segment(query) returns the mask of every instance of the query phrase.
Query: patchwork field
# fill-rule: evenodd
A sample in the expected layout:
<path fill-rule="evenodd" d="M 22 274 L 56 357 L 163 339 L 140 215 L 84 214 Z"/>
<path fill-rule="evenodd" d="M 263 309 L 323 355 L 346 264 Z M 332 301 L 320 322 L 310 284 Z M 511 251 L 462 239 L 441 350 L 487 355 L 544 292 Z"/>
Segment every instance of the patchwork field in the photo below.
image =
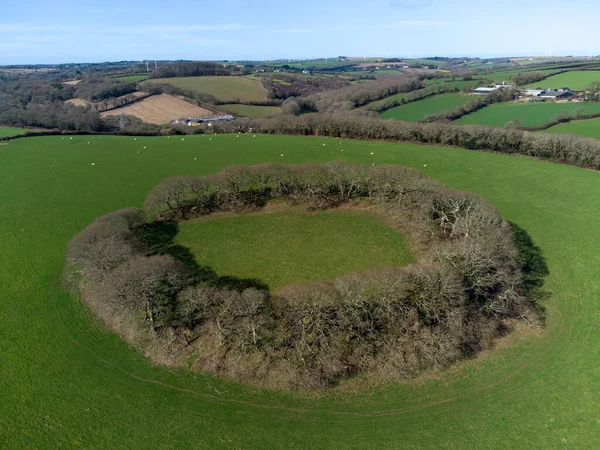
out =
<path fill-rule="evenodd" d="M 123 114 L 135 116 L 146 122 L 156 124 L 166 124 L 173 120 L 185 117 L 194 117 L 198 116 L 211 115 L 211 111 L 194 105 L 177 97 L 165 94 L 155 95 L 123 107 L 100 113 L 103 117 Z"/>
<path fill-rule="evenodd" d="M 343 141 L 344 154 L 337 140 L 306 137 L 223 135 L 208 141 L 206 136 L 191 136 L 181 139 L 103 136 L 99 138 L 85 136 L 63 141 L 60 136 L 19 139 L 0 147 L 0 232 L 0 292 L 2 401 L 0 405 L 0 447 L 5 448 L 248 448 L 378 448 L 593 448 L 597 446 L 600 379 L 598 375 L 600 294 L 599 209 L 600 173 L 530 159 L 451 148 L 373 142 Z M 227 383 L 202 374 L 154 366 L 91 317 L 73 297 L 61 291 L 59 279 L 67 243 L 71 237 L 100 215 L 125 206 L 141 206 L 147 192 L 166 176 L 211 173 L 231 164 L 322 162 L 335 159 L 370 164 L 403 164 L 423 171 L 455 188 L 477 192 L 499 208 L 503 216 L 526 229 L 543 251 L 549 266 L 546 330 L 514 334 L 489 353 L 442 374 L 433 374 L 419 381 L 357 392 L 341 392 L 315 397 L 287 392 L 265 392 Z"/>
<path fill-rule="evenodd" d="M 176 242 L 189 248 L 196 257 L 197 264 L 210 266 L 219 276 L 230 275 L 239 278 L 259 279 L 274 290 L 292 282 L 329 279 L 351 272 L 358 272 L 374 268 L 399 267 L 414 261 L 405 245 L 405 238 L 372 215 L 339 210 L 310 213 L 291 211 L 239 215 L 232 217 L 193 220 L 181 224 Z"/>
<path fill-rule="evenodd" d="M 585 90 L 591 83 L 600 81 L 600 71 L 594 71 L 590 70 L 588 71 L 575 71 L 567 72 L 552 76 L 545 79 L 525 86 L 527 88 L 535 88 L 539 87 L 546 88 L 552 88 L 556 89 L 558 88 L 567 87 L 573 90 Z"/>
<path fill-rule="evenodd" d="M 275 106 L 257 106 L 253 105 L 233 104 L 224 104 L 223 107 L 241 116 L 249 117 L 254 118 L 262 118 L 269 115 L 280 114 L 282 111 L 281 107 Z"/>
<path fill-rule="evenodd" d="M 548 129 L 544 132 L 564 134 L 578 134 L 578 135 L 600 139 L 600 118 L 593 119 L 572 121 L 567 123 L 559 124 Z"/>
<path fill-rule="evenodd" d="M 453 109 L 458 106 L 467 102 L 471 98 L 467 95 L 458 93 L 451 93 L 432 96 L 424 99 L 396 107 L 385 111 L 380 114 L 381 119 L 393 119 L 407 121 L 418 121 L 428 115 L 444 111 Z"/>
<path fill-rule="evenodd" d="M 265 101 L 267 92 L 262 86 L 259 81 L 245 77 L 237 76 L 200 76 L 198 77 L 164 78 L 147 80 L 148 82 L 155 83 L 167 83 L 181 88 L 209 94 L 223 101 Z"/>
<path fill-rule="evenodd" d="M 456 122 L 460 124 L 484 124 L 502 127 L 508 122 L 518 118 L 523 126 L 539 126 L 551 122 L 556 115 L 566 112 L 573 117 L 575 109 L 582 108 L 585 114 L 591 114 L 600 113 L 600 103 L 579 103 L 571 102 L 565 103 L 543 102 L 536 102 L 534 103 L 525 102 L 521 103 L 497 103 L 481 109 L 459 119 Z"/>

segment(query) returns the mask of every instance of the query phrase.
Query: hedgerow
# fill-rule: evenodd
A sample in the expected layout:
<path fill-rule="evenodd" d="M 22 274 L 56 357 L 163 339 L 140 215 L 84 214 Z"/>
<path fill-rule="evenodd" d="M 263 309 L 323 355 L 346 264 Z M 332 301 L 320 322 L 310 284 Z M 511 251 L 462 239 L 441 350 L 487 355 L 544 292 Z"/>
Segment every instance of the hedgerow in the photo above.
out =
<path fill-rule="evenodd" d="M 166 179 L 149 193 L 143 211 L 129 208 L 99 218 L 71 241 L 68 253 L 69 273 L 80 276 L 77 285 L 84 302 L 114 330 L 159 362 L 180 363 L 193 355 L 193 367 L 229 378 L 275 388 L 325 389 L 358 375 L 388 380 L 413 377 L 425 371 L 443 369 L 457 361 L 474 356 L 507 331 L 514 320 L 540 323 L 539 309 L 527 293 L 542 284 L 529 273 L 525 280 L 521 271 L 525 264 L 535 268 L 531 251 L 524 258 L 514 242 L 512 228 L 491 205 L 474 195 L 453 191 L 415 171 L 399 166 L 366 166 L 334 162 L 329 164 L 232 166 L 216 174 L 198 177 L 180 176 Z M 332 280 L 291 284 L 274 293 L 263 287 L 221 282 L 207 275 L 182 251 L 168 244 L 178 221 L 222 211 L 258 210 L 273 199 L 308 208 L 334 208 L 344 205 L 371 209 L 410 239 L 418 262 L 410 266 L 350 274 Z"/>

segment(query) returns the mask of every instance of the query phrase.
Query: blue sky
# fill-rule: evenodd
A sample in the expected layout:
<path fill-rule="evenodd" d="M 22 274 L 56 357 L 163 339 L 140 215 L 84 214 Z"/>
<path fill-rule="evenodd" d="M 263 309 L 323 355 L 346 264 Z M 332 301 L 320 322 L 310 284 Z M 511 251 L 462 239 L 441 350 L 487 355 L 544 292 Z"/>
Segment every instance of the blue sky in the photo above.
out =
<path fill-rule="evenodd" d="M 493 56 L 540 55 L 550 52 L 556 55 L 600 53 L 600 29 L 597 25 L 600 2 L 596 0 L 455 0 L 301 0 L 297 1 L 277 0 L 139 0 L 115 1 L 29 0 L 25 2 L 5 2 L 0 9 L 0 64 L 44 63 L 158 59 L 229 59 L 311 58 L 342 55 L 353 56 L 417 57 L 421 56 Z"/>

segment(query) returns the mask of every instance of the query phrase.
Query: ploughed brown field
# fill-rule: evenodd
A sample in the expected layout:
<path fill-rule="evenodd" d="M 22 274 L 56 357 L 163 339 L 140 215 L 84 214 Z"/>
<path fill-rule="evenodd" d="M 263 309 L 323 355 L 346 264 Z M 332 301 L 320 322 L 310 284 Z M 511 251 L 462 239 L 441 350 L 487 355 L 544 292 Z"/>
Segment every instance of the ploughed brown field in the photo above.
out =
<path fill-rule="evenodd" d="M 182 117 L 194 117 L 198 116 L 211 115 L 212 111 L 194 105 L 177 97 L 165 94 L 159 94 L 126 106 L 101 113 L 103 117 L 122 114 L 135 116 L 146 122 L 156 124 L 165 124 Z"/>

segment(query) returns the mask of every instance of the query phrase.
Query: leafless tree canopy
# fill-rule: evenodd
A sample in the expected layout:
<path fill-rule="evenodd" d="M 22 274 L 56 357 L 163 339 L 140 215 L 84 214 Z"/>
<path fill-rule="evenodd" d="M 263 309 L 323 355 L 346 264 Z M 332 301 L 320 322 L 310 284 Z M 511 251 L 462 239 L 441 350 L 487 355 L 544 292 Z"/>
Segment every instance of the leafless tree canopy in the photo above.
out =
<path fill-rule="evenodd" d="M 489 347 L 513 320 L 539 321 L 539 308 L 526 294 L 536 280 L 523 280 L 521 256 L 510 227 L 493 207 L 477 196 L 452 190 L 418 172 L 399 166 L 371 166 L 333 162 L 327 164 L 231 166 L 216 174 L 198 177 L 180 176 L 164 180 L 148 194 L 144 211 L 160 225 L 216 212 L 259 208 L 275 198 L 312 208 L 332 208 L 347 203 L 376 210 L 386 221 L 409 237 L 418 254 L 414 265 L 346 275 L 333 280 L 288 285 L 275 294 L 262 288 L 214 283 L 201 277 L 189 265 L 155 250 L 143 236 L 142 211 L 131 208 L 100 217 L 72 240 L 67 261 L 80 272 L 83 297 L 90 293 L 117 317 L 135 318 L 141 331 L 171 342 L 174 338 L 189 355 L 194 355 L 196 367 L 227 377 L 273 387 L 324 389 L 360 374 L 395 379 L 415 376 L 427 370 L 439 370 Z"/>

